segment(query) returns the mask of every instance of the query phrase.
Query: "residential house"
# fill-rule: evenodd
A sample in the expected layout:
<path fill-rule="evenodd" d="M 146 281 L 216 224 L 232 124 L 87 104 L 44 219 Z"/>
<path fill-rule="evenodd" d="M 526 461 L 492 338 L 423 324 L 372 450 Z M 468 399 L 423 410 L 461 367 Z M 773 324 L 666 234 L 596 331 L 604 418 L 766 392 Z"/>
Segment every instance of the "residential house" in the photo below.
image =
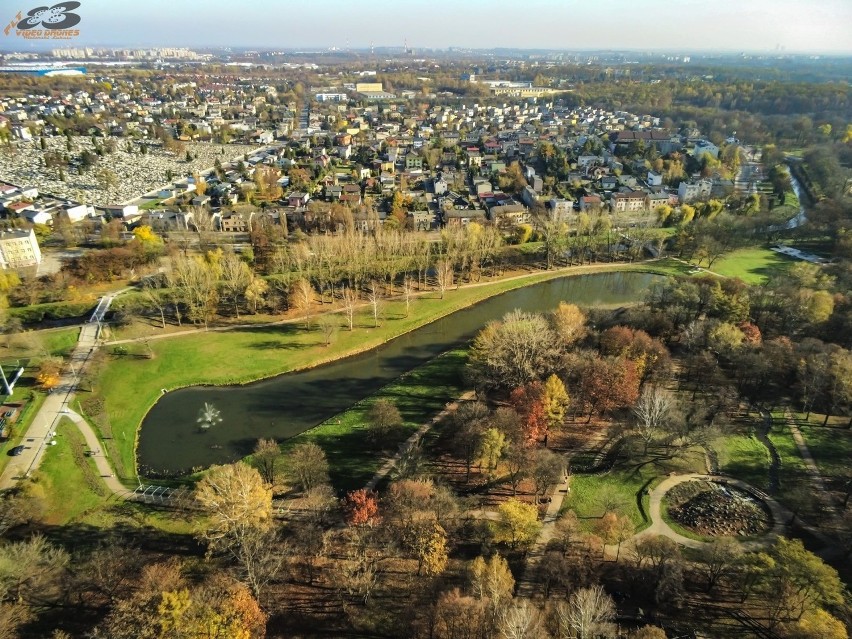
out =
<path fill-rule="evenodd" d="M 254 212 L 250 211 L 247 212 L 232 212 L 221 216 L 220 221 L 220 229 L 222 232 L 237 233 L 247 233 L 251 231 Z"/>
<path fill-rule="evenodd" d="M 465 226 L 472 222 L 482 223 L 485 222 L 485 213 L 481 210 L 457 209 L 448 209 L 443 212 L 444 222 L 448 227 L 454 227 Z"/>
<path fill-rule="evenodd" d="M 702 179 L 695 181 L 685 181 L 681 182 L 678 188 L 678 197 L 679 203 L 688 203 L 700 199 L 706 199 L 711 196 L 712 184 L 711 180 Z"/>
<path fill-rule="evenodd" d="M 489 209 L 489 216 L 491 220 L 501 228 L 513 228 L 521 224 L 529 222 L 529 214 L 527 208 L 520 204 L 504 204 L 502 205 L 494 206 Z"/>
<path fill-rule="evenodd" d="M 647 175 L 647 182 L 649 186 L 653 187 L 657 186 L 657 187 L 662 185 L 662 174 L 653 171 L 649 171 Z"/>
<path fill-rule="evenodd" d="M 646 208 L 646 193 L 641 191 L 631 191 L 629 192 L 621 192 L 613 194 L 611 201 L 611 207 L 614 212 L 632 212 L 641 211 Z"/>
<path fill-rule="evenodd" d="M 413 154 L 409 154 L 405 156 L 405 166 L 406 170 L 422 170 L 423 166 L 423 160 L 422 156 L 417 155 Z"/>
<path fill-rule="evenodd" d="M 580 197 L 580 210 L 584 212 L 589 211 L 593 211 L 600 210 L 602 206 L 602 201 L 600 197 L 596 195 L 591 195 L 587 196 Z"/>
<path fill-rule="evenodd" d="M 309 200 L 310 200 L 310 196 L 306 193 L 295 191 L 288 195 L 288 206 L 297 207 L 306 206 Z"/>
<path fill-rule="evenodd" d="M 427 210 L 425 211 L 409 211 L 407 215 L 411 228 L 416 231 L 427 231 L 432 229 L 434 224 L 435 216 L 432 211 Z"/>

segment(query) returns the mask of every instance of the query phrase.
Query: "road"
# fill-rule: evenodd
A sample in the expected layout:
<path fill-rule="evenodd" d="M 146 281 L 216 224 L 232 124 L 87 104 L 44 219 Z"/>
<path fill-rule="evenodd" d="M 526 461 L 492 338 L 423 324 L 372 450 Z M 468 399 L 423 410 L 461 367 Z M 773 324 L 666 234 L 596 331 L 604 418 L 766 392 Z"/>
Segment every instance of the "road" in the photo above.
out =
<path fill-rule="evenodd" d="M 79 375 L 88 363 L 97 347 L 100 330 L 100 324 L 113 299 L 123 290 L 103 297 L 91 319 L 82 326 L 76 347 L 72 353 L 67 367 L 60 376 L 59 382 L 52 390 L 34 417 L 23 438 L 22 444 L 25 448 L 20 456 L 12 457 L 0 477 L 0 491 L 14 487 L 19 480 L 30 476 L 33 471 L 37 469 L 45 452 L 56 433 L 56 427 L 63 416 L 67 416 L 75 421 L 81 420 L 78 415 L 72 413 L 69 407 L 75 392 Z"/>

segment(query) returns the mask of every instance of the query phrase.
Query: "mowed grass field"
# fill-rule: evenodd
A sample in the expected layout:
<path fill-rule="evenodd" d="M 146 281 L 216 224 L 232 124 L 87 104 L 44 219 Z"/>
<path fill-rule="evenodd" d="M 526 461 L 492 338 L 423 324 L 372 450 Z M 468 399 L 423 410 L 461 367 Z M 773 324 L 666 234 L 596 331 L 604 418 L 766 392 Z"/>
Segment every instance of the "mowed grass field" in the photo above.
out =
<path fill-rule="evenodd" d="M 768 249 L 762 248 L 748 248 L 734 251 L 722 257 L 713 264 L 711 270 L 727 277 L 738 278 L 749 284 L 761 285 L 765 283 L 772 277 L 786 272 L 797 260 L 778 254 Z"/>

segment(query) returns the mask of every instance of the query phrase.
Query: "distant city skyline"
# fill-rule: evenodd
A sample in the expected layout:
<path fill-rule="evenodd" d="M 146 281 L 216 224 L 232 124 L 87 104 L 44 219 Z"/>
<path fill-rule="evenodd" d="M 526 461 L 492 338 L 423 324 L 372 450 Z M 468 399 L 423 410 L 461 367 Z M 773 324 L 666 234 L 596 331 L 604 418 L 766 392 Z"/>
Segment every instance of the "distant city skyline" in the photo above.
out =
<path fill-rule="evenodd" d="M 20 37 L 0 35 L 0 49 L 19 50 L 82 46 L 135 47 L 231 47 L 271 49 L 363 49 L 407 44 L 410 48 L 498 48 L 588 50 L 763 52 L 851 54 L 852 0 L 744 0 L 710 3 L 703 0 L 603 0 L 595 3 L 577 0 L 473 0 L 375 0 L 367 4 L 341 0 L 327 0 L 321 3 L 263 0 L 238 5 L 224 0 L 147 0 L 138 3 L 125 0 L 80 0 L 80 36 L 71 40 L 40 41 L 35 45 Z M 5 25 L 16 13 L 49 2 L 6 0 L 0 20 Z"/>

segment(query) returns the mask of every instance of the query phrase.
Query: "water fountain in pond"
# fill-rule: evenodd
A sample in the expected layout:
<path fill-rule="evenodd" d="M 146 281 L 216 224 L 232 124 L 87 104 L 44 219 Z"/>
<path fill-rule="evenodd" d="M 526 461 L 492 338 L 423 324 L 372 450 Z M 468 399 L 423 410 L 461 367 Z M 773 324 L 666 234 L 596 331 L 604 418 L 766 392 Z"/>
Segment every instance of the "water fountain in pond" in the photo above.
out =
<path fill-rule="evenodd" d="M 204 407 L 199 412 L 199 416 L 197 420 L 201 429 L 206 430 L 214 425 L 222 422 L 222 419 L 220 415 L 220 411 L 211 403 L 205 402 Z"/>

